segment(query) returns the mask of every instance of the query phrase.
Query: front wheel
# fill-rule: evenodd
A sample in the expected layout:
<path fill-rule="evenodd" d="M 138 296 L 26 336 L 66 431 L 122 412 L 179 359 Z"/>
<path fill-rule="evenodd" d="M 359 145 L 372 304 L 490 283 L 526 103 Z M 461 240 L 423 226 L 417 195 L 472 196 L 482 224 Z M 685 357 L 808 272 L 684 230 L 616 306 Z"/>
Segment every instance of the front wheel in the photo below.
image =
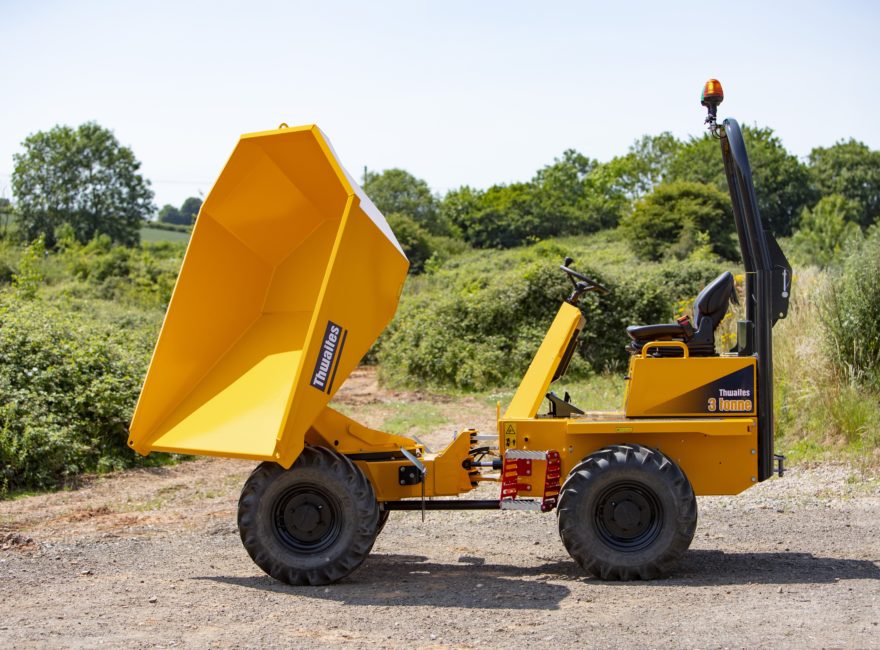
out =
<path fill-rule="evenodd" d="M 561 491 L 557 514 L 561 539 L 570 555 L 585 569 L 597 577 L 608 580 L 652 579 L 668 574 L 689 546 L 693 538 L 697 520 L 697 504 L 691 485 L 679 467 L 659 451 L 637 444 L 609 446 L 587 457 L 571 471 Z"/>
<path fill-rule="evenodd" d="M 335 582 L 347 576 L 361 564 L 370 551 L 375 540 L 379 521 L 379 508 L 372 486 L 361 471 L 346 457 L 321 447 L 306 447 L 289 471 L 272 462 L 261 463 L 246 481 L 239 501 L 238 516 L 239 531 L 245 548 L 255 563 L 269 575 L 285 583 L 296 585 L 323 585 Z"/>

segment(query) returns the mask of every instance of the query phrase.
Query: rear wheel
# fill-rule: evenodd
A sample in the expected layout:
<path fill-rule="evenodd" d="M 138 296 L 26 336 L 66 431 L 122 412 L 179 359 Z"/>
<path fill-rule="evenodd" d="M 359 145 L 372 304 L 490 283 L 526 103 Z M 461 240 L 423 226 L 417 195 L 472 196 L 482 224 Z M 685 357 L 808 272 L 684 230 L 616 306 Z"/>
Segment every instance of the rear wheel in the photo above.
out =
<path fill-rule="evenodd" d="M 261 463 L 247 480 L 239 500 L 238 523 L 243 544 L 254 562 L 269 575 L 283 582 L 296 585 L 321 585 L 335 582 L 347 576 L 361 564 L 371 549 L 376 536 L 379 519 L 379 507 L 371 485 L 362 472 L 346 457 L 321 447 L 306 447 L 291 469 L 286 470 L 274 463 Z"/>
<path fill-rule="evenodd" d="M 561 539 L 570 555 L 585 569 L 597 577 L 608 580 L 652 579 L 668 574 L 692 542 L 697 522 L 697 504 L 691 485 L 679 467 L 659 451 L 633 444 L 610 446 L 590 455 L 573 469 L 561 490 L 557 514 Z"/>

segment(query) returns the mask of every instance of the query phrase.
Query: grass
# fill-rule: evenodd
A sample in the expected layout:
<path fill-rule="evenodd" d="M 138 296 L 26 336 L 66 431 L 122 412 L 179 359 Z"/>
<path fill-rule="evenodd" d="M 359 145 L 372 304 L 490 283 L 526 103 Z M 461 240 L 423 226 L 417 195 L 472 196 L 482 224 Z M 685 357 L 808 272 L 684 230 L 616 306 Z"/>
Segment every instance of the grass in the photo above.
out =
<path fill-rule="evenodd" d="M 596 374 L 586 379 L 568 380 L 564 377 L 551 385 L 550 390 L 563 398 L 566 391 L 570 394 L 572 403 L 586 411 L 602 411 L 606 410 L 615 411 L 622 409 L 625 384 L 623 374 L 613 373 Z M 505 389 L 488 392 L 479 395 L 480 399 L 488 405 L 494 406 L 500 400 L 502 407 L 502 412 L 510 402 L 516 390 L 516 385 Z"/>
<path fill-rule="evenodd" d="M 788 318 L 778 323 L 774 330 L 775 399 L 777 432 L 777 450 L 795 462 L 844 459 L 857 464 L 880 465 L 880 396 L 858 383 L 854 377 L 841 377 L 835 370 L 827 352 L 827 341 L 823 335 L 819 305 L 825 288 L 825 277 L 815 269 L 807 269 L 795 276 Z"/>
<path fill-rule="evenodd" d="M 148 227 L 144 227 L 140 229 L 141 242 L 187 242 L 190 237 L 188 233 L 157 229 Z"/>
<path fill-rule="evenodd" d="M 386 416 L 380 427 L 381 430 L 397 435 L 416 437 L 423 435 L 437 429 L 447 423 L 448 419 L 437 405 L 426 402 L 405 403 L 405 402 L 390 404 L 390 411 Z"/>

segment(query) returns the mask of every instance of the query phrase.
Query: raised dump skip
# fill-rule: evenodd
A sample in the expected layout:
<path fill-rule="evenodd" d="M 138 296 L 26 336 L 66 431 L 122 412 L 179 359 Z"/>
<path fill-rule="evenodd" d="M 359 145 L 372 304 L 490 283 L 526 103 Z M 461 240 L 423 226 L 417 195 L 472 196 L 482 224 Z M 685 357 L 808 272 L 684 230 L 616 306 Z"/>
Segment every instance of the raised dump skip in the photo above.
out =
<path fill-rule="evenodd" d="M 201 209 L 132 421 L 129 443 L 137 452 L 163 451 L 270 460 L 289 467 L 303 449 L 303 437 L 325 405 L 387 325 L 395 311 L 409 263 L 383 216 L 337 161 L 327 139 L 315 125 L 243 135 Z"/>

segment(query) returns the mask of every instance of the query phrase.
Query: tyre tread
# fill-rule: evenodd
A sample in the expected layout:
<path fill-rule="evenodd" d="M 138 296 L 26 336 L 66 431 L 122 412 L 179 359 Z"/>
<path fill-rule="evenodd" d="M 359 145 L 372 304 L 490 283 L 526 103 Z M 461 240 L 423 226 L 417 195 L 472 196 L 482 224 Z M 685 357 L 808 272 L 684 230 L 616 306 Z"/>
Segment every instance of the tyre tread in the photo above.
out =
<path fill-rule="evenodd" d="M 569 553 L 584 569 L 600 579 L 625 581 L 637 579 L 650 580 L 668 575 L 689 547 L 695 532 L 697 520 L 697 504 L 691 485 L 683 471 L 660 451 L 635 444 L 621 444 L 607 447 L 591 454 L 572 469 L 561 491 L 557 515 L 561 539 Z M 599 476 L 621 467 L 635 468 L 658 475 L 670 489 L 676 506 L 675 529 L 671 544 L 648 560 L 636 566 L 617 564 L 597 556 L 591 549 L 594 544 L 602 544 L 590 532 L 591 521 L 586 524 L 577 517 L 577 503 L 589 494 L 593 483 Z"/>
<path fill-rule="evenodd" d="M 289 471 L 275 463 L 264 462 L 257 466 L 246 481 L 239 500 L 238 513 L 239 532 L 244 546 L 253 561 L 269 575 L 283 582 L 294 585 L 324 585 L 339 581 L 357 569 L 369 553 L 376 538 L 379 515 L 379 507 L 371 484 L 361 470 L 348 458 L 326 448 L 307 446 Z M 330 481 L 334 481 L 351 495 L 357 518 L 356 530 L 349 545 L 334 557 L 329 553 L 323 565 L 306 567 L 296 565 L 296 554 L 273 552 L 277 545 L 266 539 L 267 532 L 261 522 L 261 497 L 275 481 L 288 479 L 298 471 L 309 468 L 314 470 Z"/>

